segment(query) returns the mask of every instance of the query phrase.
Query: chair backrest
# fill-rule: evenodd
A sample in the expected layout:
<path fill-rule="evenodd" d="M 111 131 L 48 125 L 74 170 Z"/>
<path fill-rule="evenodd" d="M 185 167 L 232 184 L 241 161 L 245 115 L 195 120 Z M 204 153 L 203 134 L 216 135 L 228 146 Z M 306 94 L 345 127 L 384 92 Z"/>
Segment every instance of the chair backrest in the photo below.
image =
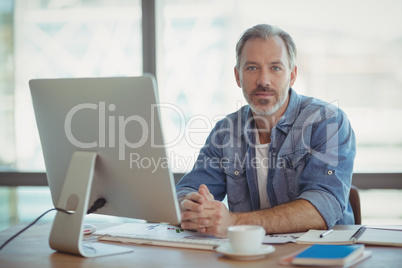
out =
<path fill-rule="evenodd" d="M 358 225 L 362 224 L 361 223 L 361 207 L 360 202 L 359 191 L 357 187 L 353 185 L 352 184 L 350 191 L 349 201 L 351 205 L 354 215 L 355 224 Z"/>

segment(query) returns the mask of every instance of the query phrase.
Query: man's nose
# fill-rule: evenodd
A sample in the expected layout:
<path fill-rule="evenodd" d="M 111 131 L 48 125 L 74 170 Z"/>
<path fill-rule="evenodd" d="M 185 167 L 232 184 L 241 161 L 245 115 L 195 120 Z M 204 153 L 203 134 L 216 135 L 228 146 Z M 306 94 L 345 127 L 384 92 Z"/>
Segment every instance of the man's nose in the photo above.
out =
<path fill-rule="evenodd" d="M 261 70 L 261 71 L 258 78 L 257 84 L 260 86 L 265 87 L 269 87 L 271 84 L 271 79 L 268 71 L 266 70 Z"/>

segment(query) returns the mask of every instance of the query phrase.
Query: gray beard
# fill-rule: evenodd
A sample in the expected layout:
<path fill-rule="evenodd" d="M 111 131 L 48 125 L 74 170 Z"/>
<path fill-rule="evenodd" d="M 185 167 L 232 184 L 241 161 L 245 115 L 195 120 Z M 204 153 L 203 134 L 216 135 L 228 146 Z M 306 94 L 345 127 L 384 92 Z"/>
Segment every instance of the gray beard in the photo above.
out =
<path fill-rule="evenodd" d="M 280 95 L 278 100 L 275 105 L 271 108 L 267 109 L 253 104 L 247 95 L 243 92 L 245 98 L 255 115 L 262 116 L 269 116 L 275 113 L 285 102 L 288 95 L 288 91 L 287 89 L 286 94 L 282 95 Z M 259 103 L 261 105 L 265 105 L 269 103 L 269 100 L 260 100 Z M 289 88 L 289 84 L 285 87 Z"/>

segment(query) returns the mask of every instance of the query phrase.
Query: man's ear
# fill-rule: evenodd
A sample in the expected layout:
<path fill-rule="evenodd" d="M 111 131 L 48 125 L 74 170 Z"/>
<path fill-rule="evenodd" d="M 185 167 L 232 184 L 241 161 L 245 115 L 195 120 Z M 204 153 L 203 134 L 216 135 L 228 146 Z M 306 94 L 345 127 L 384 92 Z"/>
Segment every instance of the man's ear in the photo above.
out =
<path fill-rule="evenodd" d="M 297 76 L 297 66 L 295 65 L 290 75 L 290 80 L 289 87 L 292 87 L 294 84 L 296 80 Z"/>
<path fill-rule="evenodd" d="M 237 85 L 241 88 L 241 87 L 240 75 L 238 70 L 235 65 L 234 70 L 234 72 L 236 80 Z"/>

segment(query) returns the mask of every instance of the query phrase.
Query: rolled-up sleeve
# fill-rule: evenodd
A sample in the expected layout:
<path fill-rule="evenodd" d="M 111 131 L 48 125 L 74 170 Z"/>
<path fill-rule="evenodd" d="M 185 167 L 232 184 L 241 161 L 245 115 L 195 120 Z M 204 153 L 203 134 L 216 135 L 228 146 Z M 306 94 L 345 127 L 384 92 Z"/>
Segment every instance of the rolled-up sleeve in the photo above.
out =
<path fill-rule="evenodd" d="M 356 146 L 355 137 L 351 126 L 346 116 L 341 110 L 336 108 L 335 112 L 329 116 L 322 116 L 323 120 L 313 123 L 311 127 L 310 155 L 306 161 L 306 165 L 299 179 L 300 193 L 298 198 L 308 200 L 320 213 L 329 228 L 337 224 L 351 224 L 353 221 L 353 215 L 350 209 L 348 199 L 352 179 L 353 169 L 353 165 L 356 152 Z"/>
<path fill-rule="evenodd" d="M 208 186 L 209 190 L 214 196 L 216 200 L 223 200 L 226 194 L 226 178 L 222 164 L 222 152 L 217 145 L 220 141 L 221 137 L 215 135 L 220 127 L 219 122 L 208 137 L 204 146 L 200 151 L 199 155 L 191 171 L 185 175 L 183 177 L 176 186 L 176 194 L 180 197 L 192 192 L 196 192 L 201 184 L 205 184 Z"/>

